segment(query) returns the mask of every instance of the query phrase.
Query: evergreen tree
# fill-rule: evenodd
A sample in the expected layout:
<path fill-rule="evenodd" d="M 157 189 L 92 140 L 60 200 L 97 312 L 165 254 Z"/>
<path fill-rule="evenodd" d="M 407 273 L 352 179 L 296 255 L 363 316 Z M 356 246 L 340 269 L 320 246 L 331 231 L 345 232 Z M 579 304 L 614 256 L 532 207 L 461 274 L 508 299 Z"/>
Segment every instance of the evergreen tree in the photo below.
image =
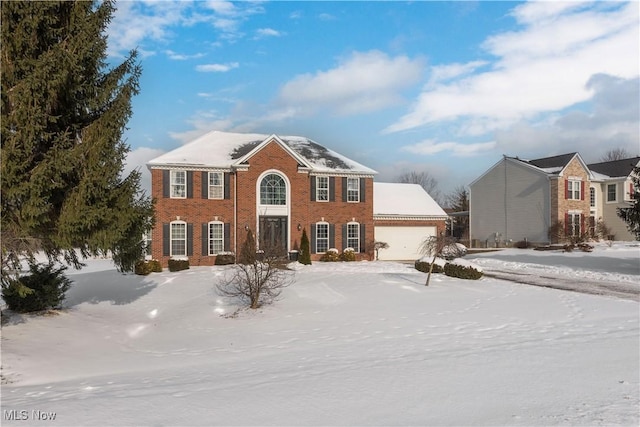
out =
<path fill-rule="evenodd" d="M 3 283 L 9 270 L 16 267 L 21 257 L 33 258 L 34 251 L 44 251 L 52 261 L 61 258 L 78 269 L 83 257 L 111 252 L 119 269 L 132 272 L 136 260 L 143 255 L 142 234 L 151 228 L 153 217 L 153 202 L 140 190 L 140 171 L 134 171 L 123 177 L 123 164 L 130 147 L 121 138 L 131 114 L 131 99 L 139 90 L 138 82 L 141 71 L 134 50 L 118 65 L 108 68 L 106 61 L 107 37 L 105 31 L 115 9 L 112 1 L 90 1 L 59 2 L 1 1 L 1 97 L 2 101 L 1 122 L 2 171 L 1 226 Z"/>
<path fill-rule="evenodd" d="M 635 166 L 633 170 L 632 179 L 634 185 L 635 191 L 633 195 L 634 200 L 631 206 L 627 208 L 618 208 L 617 211 L 618 216 L 626 222 L 628 230 L 635 235 L 636 240 L 640 240 L 640 195 L 638 191 L 640 188 L 640 167 Z"/>
<path fill-rule="evenodd" d="M 240 253 L 238 259 L 238 263 L 245 265 L 254 264 L 257 258 L 256 255 L 256 243 L 255 238 L 252 231 L 249 229 L 245 240 L 241 248 Z"/>
<path fill-rule="evenodd" d="M 308 265 L 312 265 L 310 254 L 310 245 L 308 237 L 306 231 L 306 227 L 302 232 L 300 248 L 300 252 L 298 260 L 301 264 Z"/>

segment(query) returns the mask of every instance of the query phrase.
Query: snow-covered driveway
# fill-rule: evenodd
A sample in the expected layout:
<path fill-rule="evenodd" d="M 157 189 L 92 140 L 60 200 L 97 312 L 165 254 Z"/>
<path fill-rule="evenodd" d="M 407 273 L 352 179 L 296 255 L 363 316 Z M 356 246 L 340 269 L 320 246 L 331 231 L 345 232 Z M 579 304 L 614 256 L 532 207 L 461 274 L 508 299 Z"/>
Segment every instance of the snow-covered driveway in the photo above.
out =
<path fill-rule="evenodd" d="M 631 243 L 618 243 L 610 247 L 605 244 L 598 245 L 595 251 L 590 253 L 580 252 L 541 251 L 513 249 L 471 254 L 466 257 L 475 264 L 481 266 L 486 276 L 525 284 L 598 295 L 602 295 L 640 301 L 640 245 Z"/>

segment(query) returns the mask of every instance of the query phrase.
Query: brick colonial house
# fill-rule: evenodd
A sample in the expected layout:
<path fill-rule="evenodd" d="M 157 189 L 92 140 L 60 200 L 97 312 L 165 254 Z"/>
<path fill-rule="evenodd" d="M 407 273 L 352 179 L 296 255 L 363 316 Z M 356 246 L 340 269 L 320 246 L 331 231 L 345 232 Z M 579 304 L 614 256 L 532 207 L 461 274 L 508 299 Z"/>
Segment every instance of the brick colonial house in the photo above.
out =
<path fill-rule="evenodd" d="M 147 164 L 152 176 L 152 195 L 156 200 L 156 225 L 152 233 L 152 257 L 166 265 L 170 258 L 189 259 L 191 265 L 213 265 L 217 254 L 228 251 L 237 253 L 245 240 L 248 230 L 255 232 L 258 247 L 278 247 L 285 253 L 299 248 L 302 232 L 305 228 L 310 241 L 312 259 L 317 260 L 329 247 L 341 250 L 351 246 L 359 259 L 370 259 L 373 251 L 374 233 L 374 170 L 355 162 L 304 137 L 230 133 L 214 131 L 152 160 Z"/>
<path fill-rule="evenodd" d="M 526 160 L 506 156 L 477 179 L 470 184 L 470 236 L 473 247 L 504 246 L 516 241 L 525 240 L 534 243 L 550 243 L 549 228 L 556 224 L 561 224 L 565 234 L 569 236 L 593 233 L 597 221 L 602 221 L 615 230 L 616 240 L 634 240 L 623 222 L 616 216 L 615 207 L 621 207 L 630 202 L 633 189 L 630 178 L 633 165 L 638 164 L 640 157 L 604 164 L 587 165 L 578 153 L 570 153 L 557 156 L 532 160 Z M 612 192 L 607 202 L 602 195 Z"/>

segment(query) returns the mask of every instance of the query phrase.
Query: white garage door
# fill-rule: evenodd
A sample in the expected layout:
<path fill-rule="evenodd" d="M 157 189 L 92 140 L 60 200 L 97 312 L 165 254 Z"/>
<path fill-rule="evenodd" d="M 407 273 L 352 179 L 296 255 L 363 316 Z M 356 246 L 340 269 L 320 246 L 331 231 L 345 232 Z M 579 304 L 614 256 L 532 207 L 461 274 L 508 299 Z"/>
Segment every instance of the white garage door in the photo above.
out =
<path fill-rule="evenodd" d="M 379 260 L 409 260 L 414 261 L 422 256 L 419 251 L 420 246 L 426 237 L 436 235 L 436 227 L 432 226 L 428 227 L 375 226 L 375 240 L 388 243 L 390 248 L 379 250 Z"/>

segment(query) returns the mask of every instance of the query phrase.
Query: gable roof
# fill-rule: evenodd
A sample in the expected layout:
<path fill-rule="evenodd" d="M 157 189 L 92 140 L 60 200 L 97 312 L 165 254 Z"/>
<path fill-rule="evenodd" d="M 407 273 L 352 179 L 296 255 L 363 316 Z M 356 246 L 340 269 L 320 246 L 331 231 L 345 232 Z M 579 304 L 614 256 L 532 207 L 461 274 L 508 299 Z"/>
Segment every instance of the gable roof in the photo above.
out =
<path fill-rule="evenodd" d="M 546 169 L 565 168 L 568 164 L 578 153 L 575 152 L 549 157 L 537 159 L 527 161 L 529 163 L 539 168 Z"/>
<path fill-rule="evenodd" d="M 429 194 L 419 184 L 390 183 L 374 182 L 374 196 L 373 201 L 374 217 L 378 216 L 391 217 L 439 217 L 446 218 L 447 214 Z"/>
<path fill-rule="evenodd" d="M 362 174 L 373 175 L 377 172 L 334 151 L 325 147 L 306 137 L 294 136 L 282 136 L 274 135 L 212 131 L 203 135 L 188 143 L 164 154 L 148 162 L 148 167 L 175 166 L 207 167 L 229 169 L 240 166 L 265 145 L 274 141 L 282 146 L 304 167 L 310 168 L 311 172 Z"/>
<path fill-rule="evenodd" d="M 632 173 L 634 166 L 637 166 L 640 162 L 640 156 L 630 158 L 598 163 L 590 164 L 588 165 L 589 169 L 593 171 L 611 178 L 618 177 L 628 177 Z"/>

